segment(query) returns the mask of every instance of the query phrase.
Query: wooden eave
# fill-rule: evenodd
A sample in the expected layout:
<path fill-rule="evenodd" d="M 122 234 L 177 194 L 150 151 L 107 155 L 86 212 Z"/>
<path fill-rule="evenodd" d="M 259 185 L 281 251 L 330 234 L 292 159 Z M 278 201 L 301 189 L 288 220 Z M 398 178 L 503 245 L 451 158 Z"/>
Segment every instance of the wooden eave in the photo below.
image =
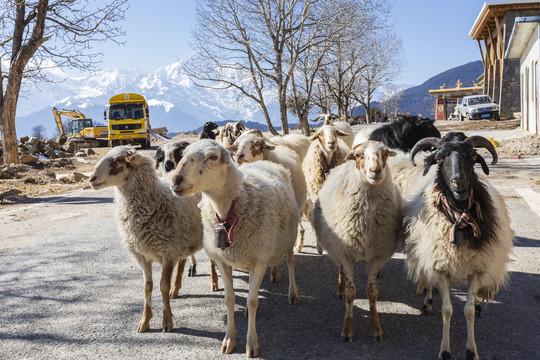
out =
<path fill-rule="evenodd" d="M 489 40 L 497 35 L 497 27 L 499 27 L 495 21 L 502 21 L 507 11 L 540 9 L 540 1 L 528 1 L 526 2 L 505 2 L 485 3 L 480 13 L 469 34 L 474 40 Z"/>

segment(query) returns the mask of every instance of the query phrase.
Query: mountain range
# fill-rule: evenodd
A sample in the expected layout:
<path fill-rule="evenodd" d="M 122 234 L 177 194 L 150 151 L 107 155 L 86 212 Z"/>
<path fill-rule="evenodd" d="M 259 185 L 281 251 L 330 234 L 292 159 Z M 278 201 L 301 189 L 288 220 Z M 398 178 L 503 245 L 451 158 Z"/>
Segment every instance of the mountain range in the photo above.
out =
<path fill-rule="evenodd" d="M 143 94 L 150 107 L 150 121 L 152 127 L 166 127 L 172 133 L 195 131 L 208 121 L 251 121 L 267 125 L 257 104 L 249 98 L 240 96 L 232 89 L 216 91 L 195 86 L 182 71 L 181 63 L 178 62 L 151 72 L 120 69 L 105 69 L 83 77 L 72 77 L 58 71 L 49 74 L 54 81 L 26 87 L 19 98 L 16 122 L 17 136 L 31 135 L 33 126 L 40 125 L 44 127 L 47 136 L 51 137 L 58 133 L 52 113 L 52 108 L 78 110 L 98 123 L 105 123 L 103 116 L 109 100 L 113 95 L 127 92 Z M 434 100 L 427 90 L 437 89 L 444 83 L 451 88 L 459 78 L 465 86 L 470 86 L 483 71 L 481 61 L 476 61 L 448 70 L 429 79 L 420 85 L 406 88 L 402 93 L 399 112 L 434 116 L 432 111 Z M 279 110 L 275 95 L 269 91 L 266 96 L 271 118 L 275 127 L 279 127 Z M 292 125 L 297 121 L 293 116 L 289 116 L 289 121 Z"/>

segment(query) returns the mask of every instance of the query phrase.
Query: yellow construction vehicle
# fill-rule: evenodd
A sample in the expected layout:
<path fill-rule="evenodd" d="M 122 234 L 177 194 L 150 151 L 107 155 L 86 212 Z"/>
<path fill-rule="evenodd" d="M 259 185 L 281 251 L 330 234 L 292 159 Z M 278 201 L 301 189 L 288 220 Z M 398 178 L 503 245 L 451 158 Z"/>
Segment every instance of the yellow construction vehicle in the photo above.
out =
<path fill-rule="evenodd" d="M 83 113 L 78 110 L 68 110 L 62 109 L 60 110 L 53 107 L 52 111 L 61 136 L 67 136 L 69 142 L 73 142 L 82 147 L 84 146 L 95 147 L 101 147 L 108 146 L 108 128 L 105 126 L 93 126 L 92 119 L 86 117 Z M 61 116 L 67 116 L 70 120 L 71 133 L 66 135 Z"/>
<path fill-rule="evenodd" d="M 151 129 L 149 119 L 149 108 L 145 99 L 142 95 L 131 93 L 124 93 L 118 94 L 110 98 L 108 110 L 104 114 L 104 118 L 108 123 L 108 137 L 110 146 L 112 147 L 123 144 L 139 144 L 144 149 L 151 147 L 150 138 L 150 133 Z"/>

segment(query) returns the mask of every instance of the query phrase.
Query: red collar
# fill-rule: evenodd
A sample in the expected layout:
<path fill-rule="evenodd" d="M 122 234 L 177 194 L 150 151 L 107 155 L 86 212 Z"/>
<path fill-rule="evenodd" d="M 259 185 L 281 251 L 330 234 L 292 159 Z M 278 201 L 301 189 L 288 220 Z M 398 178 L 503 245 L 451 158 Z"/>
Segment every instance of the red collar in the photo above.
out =
<path fill-rule="evenodd" d="M 239 219 L 236 214 L 234 210 L 235 204 L 235 200 L 233 200 L 230 209 L 224 222 L 221 222 L 217 213 L 215 213 L 216 218 L 220 226 L 221 224 L 226 229 L 231 245 L 233 242 L 234 228 L 238 223 Z"/>
<path fill-rule="evenodd" d="M 478 238 L 481 237 L 481 231 L 476 220 L 469 212 L 474 204 L 476 209 L 476 214 L 479 219 L 482 219 L 481 211 L 478 202 L 474 201 L 473 196 L 473 189 L 471 189 L 469 195 L 469 200 L 467 209 L 461 209 L 453 204 L 442 194 L 439 200 L 440 204 L 439 205 L 446 218 L 452 223 L 454 223 L 450 231 L 449 240 L 452 245 L 458 246 L 462 245 L 456 237 L 456 231 L 469 227 L 472 229 L 474 237 Z"/>

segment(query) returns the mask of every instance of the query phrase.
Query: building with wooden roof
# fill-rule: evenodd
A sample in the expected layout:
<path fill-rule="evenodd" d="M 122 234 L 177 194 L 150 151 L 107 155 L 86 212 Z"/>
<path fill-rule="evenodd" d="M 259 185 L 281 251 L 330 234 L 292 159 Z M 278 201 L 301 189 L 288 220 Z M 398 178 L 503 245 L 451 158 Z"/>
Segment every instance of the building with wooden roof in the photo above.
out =
<path fill-rule="evenodd" d="M 538 68 L 540 31 L 538 25 L 540 21 L 540 1 L 515 0 L 513 1 L 491 1 L 485 3 L 470 31 L 469 35 L 478 42 L 480 52 L 484 67 L 484 93 L 490 95 L 500 106 L 500 117 L 510 117 L 515 113 L 522 112 L 522 127 L 538 134 L 539 125 Z"/>

